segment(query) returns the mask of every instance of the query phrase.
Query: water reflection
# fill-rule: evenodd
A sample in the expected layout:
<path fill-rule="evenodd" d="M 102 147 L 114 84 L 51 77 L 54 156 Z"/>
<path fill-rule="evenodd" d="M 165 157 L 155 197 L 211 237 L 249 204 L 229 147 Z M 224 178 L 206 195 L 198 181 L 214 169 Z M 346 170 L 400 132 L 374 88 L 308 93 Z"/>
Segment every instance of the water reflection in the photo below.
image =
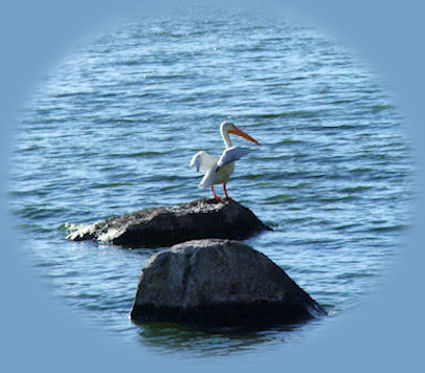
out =
<path fill-rule="evenodd" d="M 257 330 L 249 330 L 241 328 L 221 328 L 217 327 L 211 328 L 206 328 L 193 325 L 187 325 L 171 323 L 150 322 L 137 325 L 139 334 L 142 343 L 161 351 L 166 352 L 191 351 L 195 356 L 220 355 L 227 355 L 233 352 L 242 351 L 267 343 L 284 343 L 286 339 L 286 332 L 290 332 L 302 327 L 302 324 L 298 325 L 279 326 L 279 327 Z"/>

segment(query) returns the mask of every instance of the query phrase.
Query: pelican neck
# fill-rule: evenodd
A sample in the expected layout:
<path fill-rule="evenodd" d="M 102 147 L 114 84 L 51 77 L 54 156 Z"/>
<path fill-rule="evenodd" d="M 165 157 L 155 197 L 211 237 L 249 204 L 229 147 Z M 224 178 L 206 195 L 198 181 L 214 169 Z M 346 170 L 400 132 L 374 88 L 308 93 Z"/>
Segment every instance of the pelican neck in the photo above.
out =
<path fill-rule="evenodd" d="M 221 134 L 226 147 L 227 148 L 233 147 L 232 146 L 232 142 L 227 131 L 225 131 L 221 130 Z"/>

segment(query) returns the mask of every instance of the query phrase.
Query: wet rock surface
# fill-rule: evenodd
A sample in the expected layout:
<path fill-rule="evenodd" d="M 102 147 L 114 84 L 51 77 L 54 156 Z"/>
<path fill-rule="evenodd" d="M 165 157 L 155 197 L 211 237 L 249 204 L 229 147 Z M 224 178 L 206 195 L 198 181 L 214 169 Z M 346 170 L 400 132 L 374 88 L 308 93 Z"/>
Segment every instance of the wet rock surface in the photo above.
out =
<path fill-rule="evenodd" d="M 200 199 L 188 203 L 167 207 L 150 208 L 116 217 L 112 217 L 88 226 L 81 226 L 70 229 L 67 239 L 76 241 L 85 240 L 95 240 L 112 243 L 118 245 L 130 247 L 157 246 L 168 246 L 191 240 L 209 238 L 245 239 L 260 231 L 272 229 L 259 220 L 252 211 L 231 199 L 227 198 L 222 200 L 208 199 Z"/>
<path fill-rule="evenodd" d="M 176 245 L 168 250 L 162 251 L 153 256 L 142 271 L 135 300 L 130 315 L 132 320 L 137 322 L 156 321 L 179 322 L 210 326 L 230 326 L 265 327 L 280 324 L 289 324 L 303 321 L 326 314 L 323 308 L 303 290 L 277 265 L 261 253 L 242 243 L 230 240 L 209 239 L 191 241 Z"/>

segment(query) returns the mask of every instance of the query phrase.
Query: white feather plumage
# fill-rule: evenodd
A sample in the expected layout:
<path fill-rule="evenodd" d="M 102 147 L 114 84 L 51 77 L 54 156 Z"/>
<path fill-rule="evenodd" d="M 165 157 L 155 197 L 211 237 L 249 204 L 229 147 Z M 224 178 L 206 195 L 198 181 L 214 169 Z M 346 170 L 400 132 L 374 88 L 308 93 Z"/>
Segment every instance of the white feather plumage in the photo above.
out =
<path fill-rule="evenodd" d="M 203 189 L 215 184 L 225 182 L 233 171 L 234 167 L 233 163 L 249 153 L 249 148 L 237 146 L 235 146 L 225 149 L 220 157 L 210 155 L 210 154 L 204 151 L 200 151 L 193 156 L 189 166 L 197 170 L 196 171 L 204 173 L 204 176 L 199 185 L 199 188 Z"/>
<path fill-rule="evenodd" d="M 240 159 L 246 155 L 250 152 L 250 149 L 245 147 L 237 146 L 232 146 L 232 147 L 225 149 L 222 154 L 220 158 L 218 159 L 217 164 L 218 167 L 222 167 L 225 165 Z"/>
<path fill-rule="evenodd" d="M 199 188 L 203 189 L 207 187 L 211 187 L 215 199 L 219 199 L 214 190 L 214 184 L 222 184 L 226 197 L 228 197 L 226 186 L 230 176 L 233 172 L 235 166 L 234 162 L 240 159 L 249 153 L 249 148 L 238 146 L 232 146 L 232 142 L 229 136 L 230 133 L 241 136 L 250 141 L 260 145 L 258 141 L 254 139 L 232 123 L 228 122 L 223 122 L 220 127 L 220 132 L 226 147 L 220 157 L 211 155 L 204 151 L 197 152 L 192 158 L 189 166 L 199 172 L 203 172 L 204 176 L 199 185 Z"/>

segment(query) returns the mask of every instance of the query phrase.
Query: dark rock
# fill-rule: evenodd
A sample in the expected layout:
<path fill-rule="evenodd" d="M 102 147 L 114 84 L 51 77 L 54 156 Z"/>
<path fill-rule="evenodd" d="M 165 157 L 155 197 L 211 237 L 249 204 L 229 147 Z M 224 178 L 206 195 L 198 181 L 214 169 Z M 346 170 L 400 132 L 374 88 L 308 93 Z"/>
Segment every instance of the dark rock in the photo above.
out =
<path fill-rule="evenodd" d="M 175 246 L 168 250 L 162 251 L 153 256 L 143 270 L 139 281 L 137 293 L 130 315 L 132 320 L 141 322 L 150 321 L 161 321 L 191 323 L 208 326 L 238 326 L 261 327 L 279 324 L 289 324 L 306 320 L 326 314 L 322 307 L 303 290 L 277 265 L 264 255 L 248 246 L 237 241 L 210 239 L 186 242 Z"/>
<path fill-rule="evenodd" d="M 260 231 L 271 229 L 259 220 L 252 211 L 231 199 L 227 198 L 222 200 L 208 199 L 200 199 L 192 202 L 169 207 L 150 208 L 118 217 L 112 217 L 88 226 L 78 226 L 70 229 L 67 239 L 76 241 L 85 240 L 95 240 L 108 242 L 123 246 L 167 246 L 195 239 L 212 238 L 245 239 Z"/>

